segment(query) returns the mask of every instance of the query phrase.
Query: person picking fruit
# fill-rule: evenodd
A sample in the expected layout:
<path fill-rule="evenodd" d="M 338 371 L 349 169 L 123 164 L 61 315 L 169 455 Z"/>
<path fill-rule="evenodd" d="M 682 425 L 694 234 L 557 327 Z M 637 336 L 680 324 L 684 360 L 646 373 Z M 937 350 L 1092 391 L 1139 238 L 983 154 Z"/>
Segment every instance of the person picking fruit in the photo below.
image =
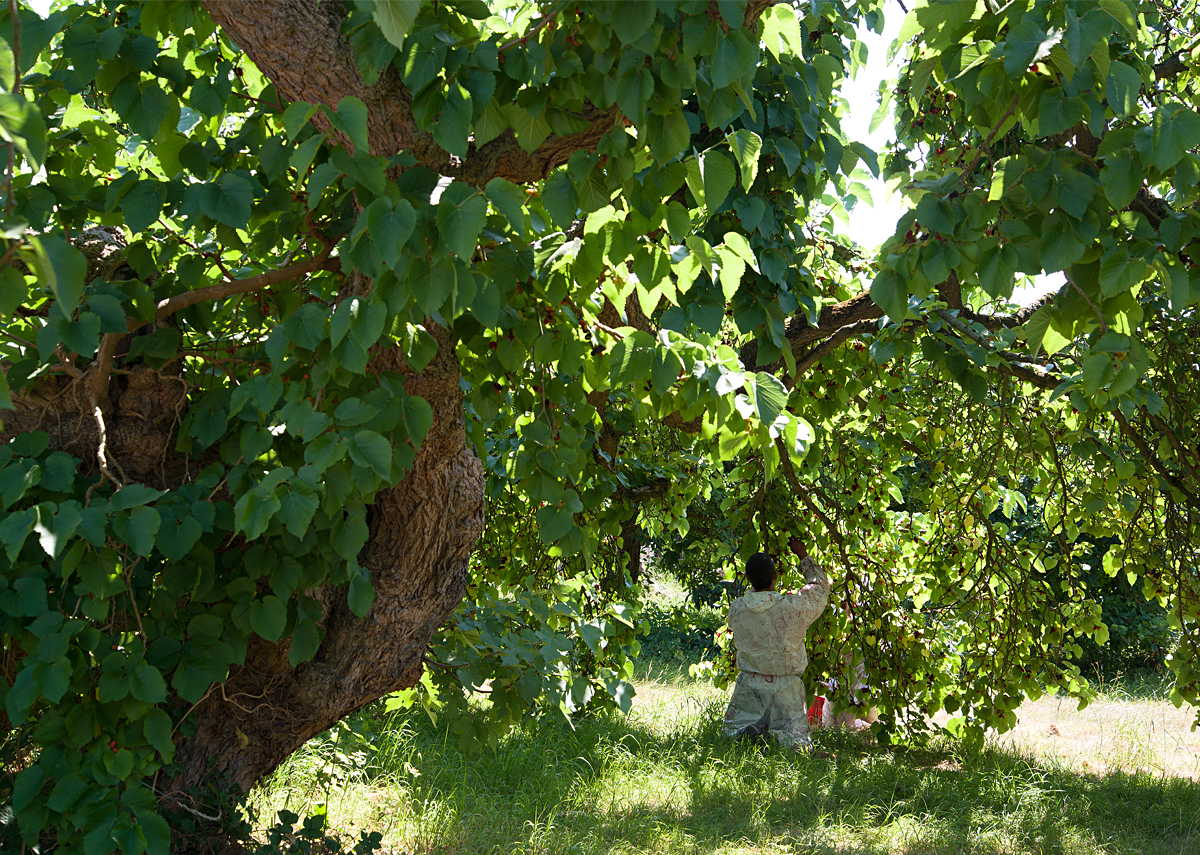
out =
<path fill-rule="evenodd" d="M 798 557 L 807 582 L 798 592 L 781 593 L 776 590 L 777 575 L 773 559 L 761 551 L 747 559 L 745 574 L 753 589 L 732 603 L 727 622 L 734 635 L 739 673 L 724 719 L 724 731 L 734 739 L 760 741 L 770 736 L 780 744 L 798 749 L 811 747 L 803 675 L 808 663 L 804 640 L 807 630 L 828 604 L 830 583 L 824 569 L 811 558 L 804 543 L 798 537 L 790 537 L 789 548 Z"/>

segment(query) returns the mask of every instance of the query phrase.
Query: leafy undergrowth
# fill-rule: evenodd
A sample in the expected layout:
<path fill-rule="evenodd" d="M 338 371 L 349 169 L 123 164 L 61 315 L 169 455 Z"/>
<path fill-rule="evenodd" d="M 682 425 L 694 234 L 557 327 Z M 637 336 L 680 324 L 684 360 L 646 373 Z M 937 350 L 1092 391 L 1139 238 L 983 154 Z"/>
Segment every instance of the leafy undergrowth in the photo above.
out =
<path fill-rule="evenodd" d="M 820 732 L 815 738 L 826 757 L 798 756 L 774 748 L 765 752 L 735 746 L 719 733 L 724 694 L 680 675 L 677 663 L 642 668 L 633 713 L 578 722 L 573 730 L 561 722 L 531 722 L 502 741 L 498 750 L 463 754 L 453 736 L 418 712 L 392 717 L 364 716 L 316 740 L 292 758 L 255 797 L 261 818 L 285 807 L 303 815 L 325 803 L 333 830 L 354 839 L 363 828 L 380 831 L 386 852 L 505 853 L 858 853 L 874 855 L 932 855 L 1046 853 L 1178 855 L 1200 851 L 1200 787 L 1195 780 L 1109 766 L 1104 774 L 1089 774 L 1066 762 L 995 745 L 974 753 L 951 741 L 936 741 L 926 748 L 882 748 L 867 738 L 842 732 Z"/>

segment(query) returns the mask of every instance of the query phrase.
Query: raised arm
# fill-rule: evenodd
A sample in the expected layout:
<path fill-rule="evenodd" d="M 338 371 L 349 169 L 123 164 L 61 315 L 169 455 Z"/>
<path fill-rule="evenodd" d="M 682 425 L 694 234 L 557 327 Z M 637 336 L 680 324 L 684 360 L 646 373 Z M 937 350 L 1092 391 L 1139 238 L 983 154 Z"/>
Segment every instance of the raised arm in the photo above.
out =
<path fill-rule="evenodd" d="M 792 599 L 807 623 L 814 622 L 827 605 L 830 591 L 830 582 L 824 569 L 809 555 L 805 546 L 799 538 L 794 537 L 789 540 L 790 549 L 800 558 L 800 568 L 806 579 L 806 584 L 798 591 L 787 596 Z"/>

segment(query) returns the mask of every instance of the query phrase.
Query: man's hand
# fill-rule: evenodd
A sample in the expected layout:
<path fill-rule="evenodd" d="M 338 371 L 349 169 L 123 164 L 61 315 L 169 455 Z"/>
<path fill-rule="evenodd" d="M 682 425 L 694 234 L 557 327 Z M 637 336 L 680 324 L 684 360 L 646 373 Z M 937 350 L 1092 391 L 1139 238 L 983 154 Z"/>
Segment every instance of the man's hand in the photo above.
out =
<path fill-rule="evenodd" d="M 793 536 L 789 538 L 788 543 L 790 549 L 798 558 L 802 559 L 808 556 L 807 546 L 799 537 Z"/>

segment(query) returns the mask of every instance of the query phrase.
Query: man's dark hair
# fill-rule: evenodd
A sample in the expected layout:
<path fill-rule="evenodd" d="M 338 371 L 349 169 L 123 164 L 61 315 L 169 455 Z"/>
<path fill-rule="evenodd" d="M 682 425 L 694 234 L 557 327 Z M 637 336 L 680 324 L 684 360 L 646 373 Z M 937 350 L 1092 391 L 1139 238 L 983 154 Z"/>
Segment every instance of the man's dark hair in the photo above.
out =
<path fill-rule="evenodd" d="M 768 554 L 763 552 L 758 552 L 751 556 L 746 562 L 746 575 L 747 579 L 756 591 L 762 591 L 770 588 L 776 577 L 774 562 Z"/>

